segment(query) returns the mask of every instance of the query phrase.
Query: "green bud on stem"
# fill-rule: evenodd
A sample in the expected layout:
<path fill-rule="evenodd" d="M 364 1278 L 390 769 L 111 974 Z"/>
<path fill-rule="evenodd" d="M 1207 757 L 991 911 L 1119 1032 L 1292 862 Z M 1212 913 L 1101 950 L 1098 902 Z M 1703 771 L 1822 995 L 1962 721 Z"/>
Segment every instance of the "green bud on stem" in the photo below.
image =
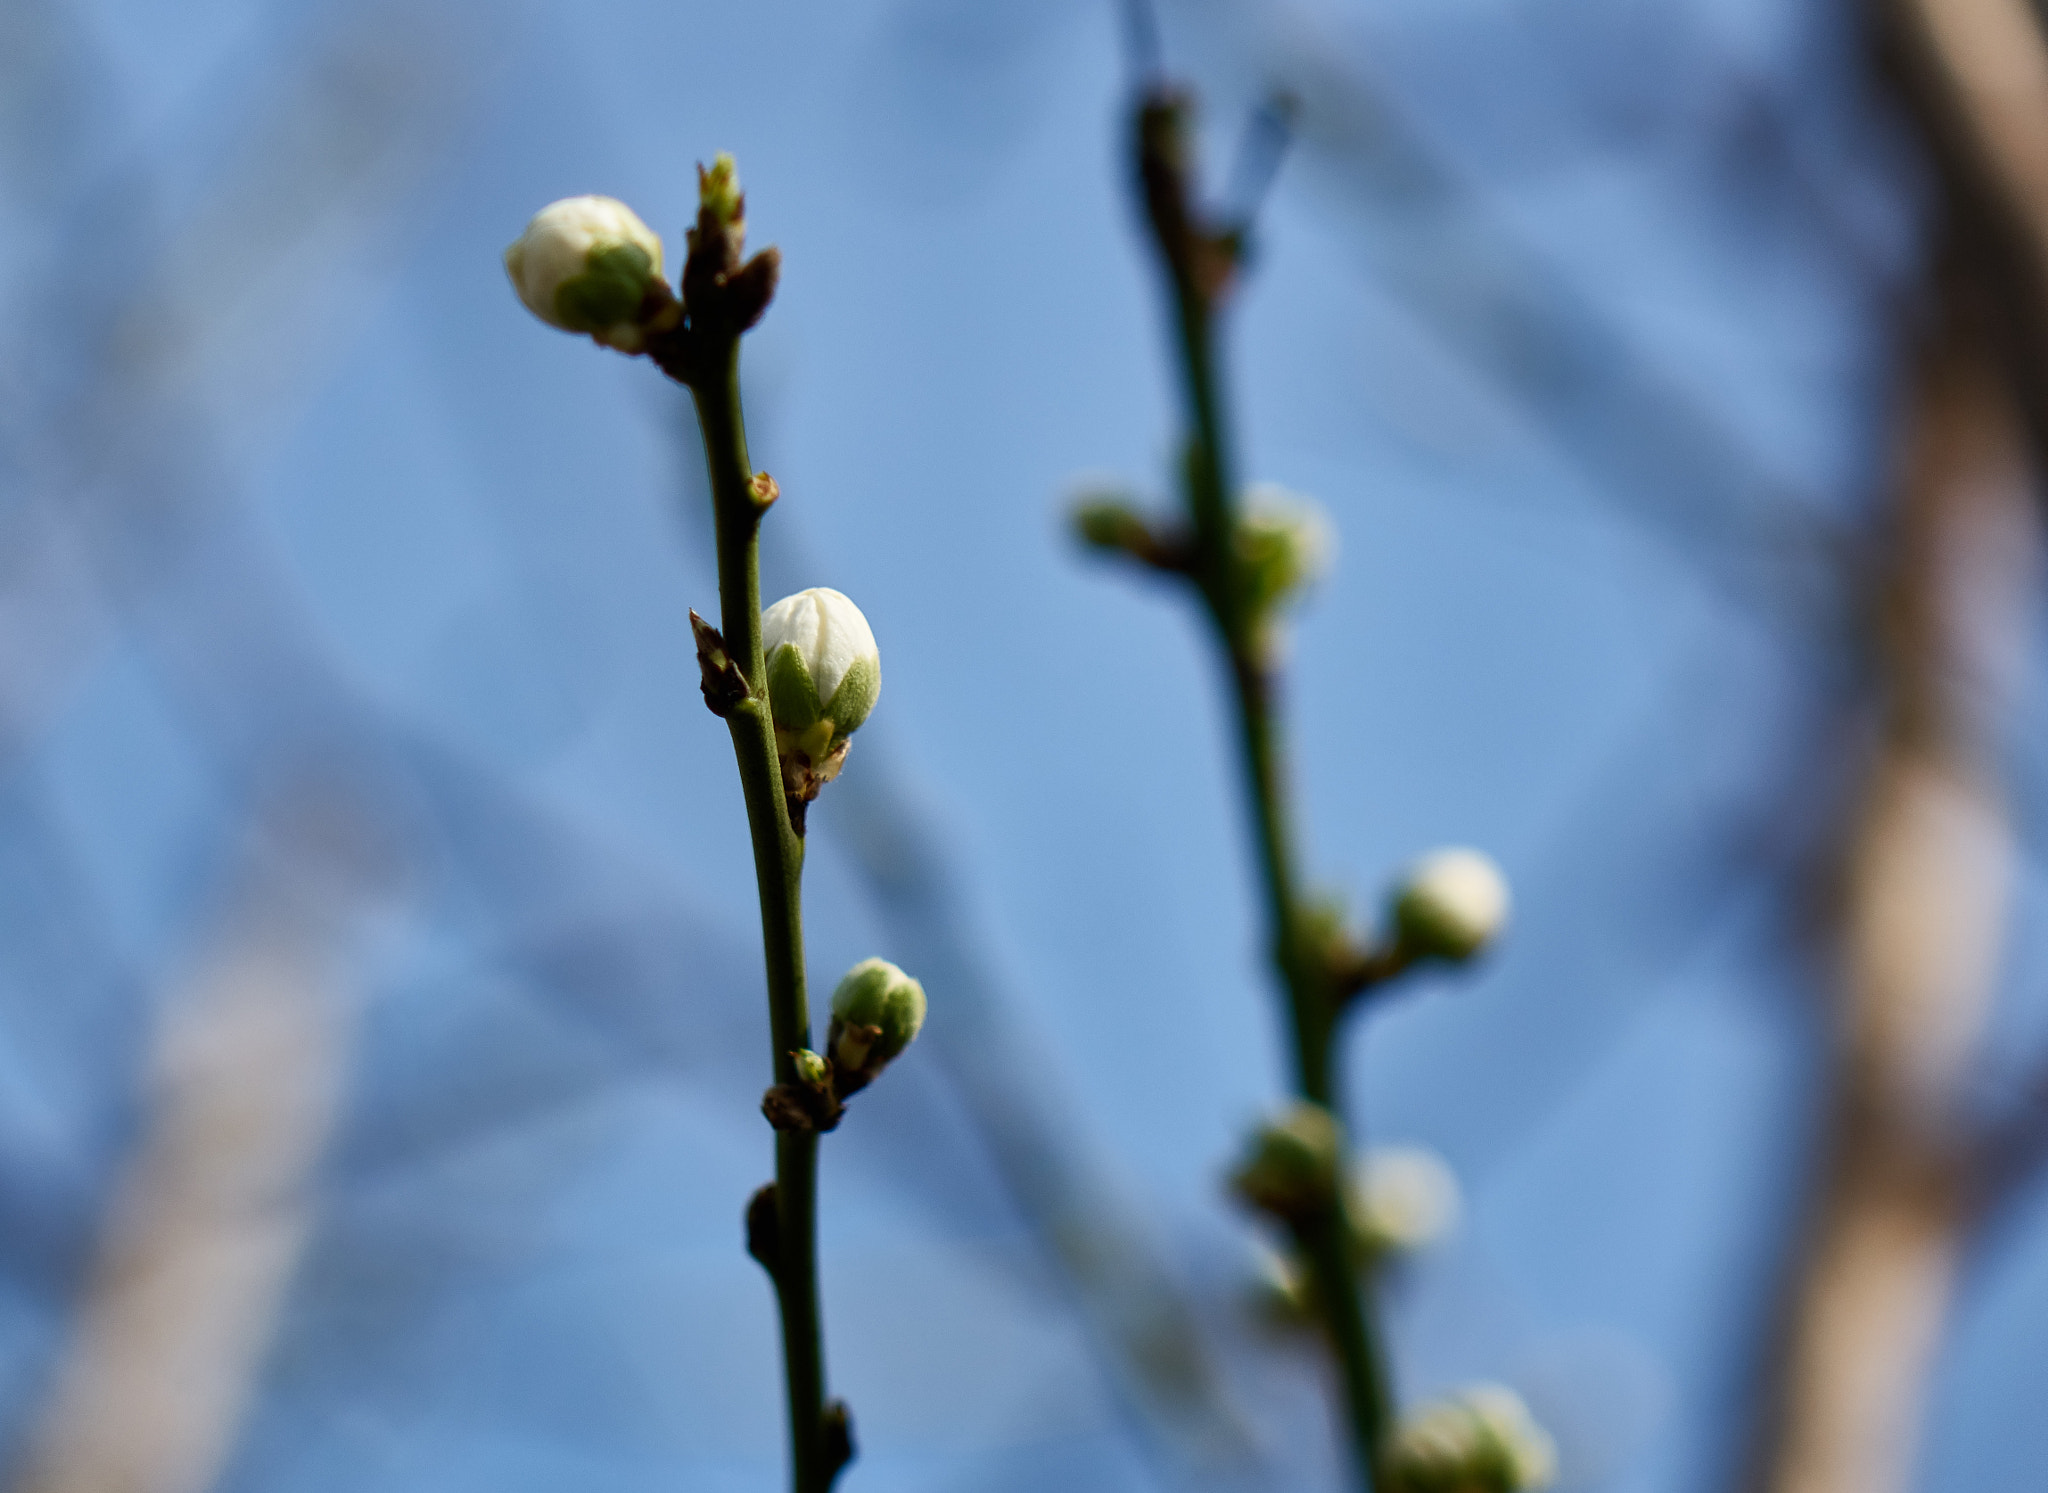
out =
<path fill-rule="evenodd" d="M 1234 1190 L 1249 1204 L 1285 1222 L 1299 1223 L 1327 1213 L 1337 1202 L 1342 1132 L 1334 1115 L 1319 1105 L 1298 1101 L 1253 1134 L 1244 1159 L 1231 1178 Z"/>
<path fill-rule="evenodd" d="M 833 993 L 826 1049 L 833 1063 L 836 1088 L 841 1096 L 849 1095 L 866 1086 L 915 1039 L 925 1020 L 927 1005 L 923 986 L 889 961 L 870 957 L 851 968 Z"/>
<path fill-rule="evenodd" d="M 1518 1395 L 1501 1385 L 1475 1385 L 1404 1420 L 1388 1448 L 1383 1479 L 1386 1493 L 1521 1493 L 1550 1486 L 1556 1475 L 1556 1448 Z"/>

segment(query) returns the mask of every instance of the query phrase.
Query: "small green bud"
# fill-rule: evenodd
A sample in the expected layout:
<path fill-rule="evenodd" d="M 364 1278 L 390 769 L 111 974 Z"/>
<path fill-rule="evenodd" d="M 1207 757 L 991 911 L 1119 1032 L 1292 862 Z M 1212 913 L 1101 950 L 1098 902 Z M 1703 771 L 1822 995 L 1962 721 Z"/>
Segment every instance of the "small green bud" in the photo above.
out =
<path fill-rule="evenodd" d="M 1236 526 L 1235 543 L 1238 582 L 1247 612 L 1259 617 L 1285 604 L 1326 574 L 1336 549 L 1333 531 L 1319 508 L 1312 502 L 1272 484 L 1259 484 L 1250 489 Z"/>
<path fill-rule="evenodd" d="M 1244 1159 L 1230 1180 L 1237 1193 L 1253 1206 L 1283 1220 L 1300 1221 L 1328 1211 L 1337 1198 L 1342 1132 L 1332 1113 L 1316 1104 L 1297 1102 L 1253 1134 Z"/>
<path fill-rule="evenodd" d="M 1432 957 L 1458 962 L 1472 958 L 1497 937 L 1506 921 L 1510 901 L 1507 883 L 1495 863 L 1480 851 L 1454 848 L 1436 851 L 1415 864 L 1394 894 L 1391 913 L 1397 950 L 1410 959 Z"/>
<path fill-rule="evenodd" d="M 1387 1451 L 1384 1481 L 1387 1493 L 1517 1493 L 1549 1487 L 1556 1475 L 1556 1448 L 1518 1395 L 1503 1386 L 1482 1384 L 1426 1408 L 1402 1422 Z"/>
<path fill-rule="evenodd" d="M 700 207 L 722 225 L 731 225 L 743 221 L 744 202 L 734 157 L 728 152 L 719 152 L 709 169 L 699 166 Z"/>
<path fill-rule="evenodd" d="M 1362 1247 L 1372 1257 L 1416 1250 L 1443 1237 L 1454 1225 L 1461 1205 L 1456 1176 L 1438 1154 L 1419 1146 L 1373 1147 L 1354 1168 L 1350 1196 L 1352 1219 Z"/>
<path fill-rule="evenodd" d="M 831 1071 L 825 1059 L 817 1053 L 809 1049 L 798 1049 L 792 1053 L 793 1064 L 799 1081 L 813 1087 L 823 1087 L 828 1082 Z"/>
<path fill-rule="evenodd" d="M 653 290 L 665 291 L 662 242 L 626 205 L 606 196 L 580 196 L 557 201 L 538 213 L 504 255 L 507 272 L 523 303 L 540 319 L 563 330 L 588 334 L 601 344 L 634 354 L 644 347 L 642 316 Z"/>
<path fill-rule="evenodd" d="M 1080 502 L 1072 509 L 1071 519 L 1077 536 L 1085 543 L 1098 548 L 1139 552 L 1151 543 L 1150 529 L 1143 517 L 1128 503 L 1112 499 L 1091 498 Z"/>
<path fill-rule="evenodd" d="M 920 983 L 889 962 L 872 957 L 854 966 L 839 983 L 832 998 L 827 1048 L 835 1067 L 838 1092 L 847 1096 L 868 1084 L 915 1039 L 926 1017 L 926 995 Z"/>

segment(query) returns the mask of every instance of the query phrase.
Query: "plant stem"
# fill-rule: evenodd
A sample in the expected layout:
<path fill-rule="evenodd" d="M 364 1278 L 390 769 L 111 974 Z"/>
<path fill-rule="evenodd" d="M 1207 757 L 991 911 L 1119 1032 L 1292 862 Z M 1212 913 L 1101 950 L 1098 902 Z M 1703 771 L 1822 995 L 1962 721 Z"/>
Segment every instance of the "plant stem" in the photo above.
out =
<path fill-rule="evenodd" d="M 1172 284 L 1182 389 L 1190 431 L 1185 487 L 1193 540 L 1192 578 L 1201 593 L 1230 673 L 1247 798 L 1255 833 L 1273 962 L 1286 998 L 1297 1093 L 1342 1117 L 1333 1049 L 1338 1004 L 1323 951 L 1310 945 L 1293 849 L 1292 817 L 1276 705 L 1278 682 L 1259 619 L 1247 615 L 1235 570 L 1236 487 L 1216 355 L 1218 294 L 1205 288 L 1190 245 L 1191 218 L 1176 223 L 1154 211 L 1154 229 Z M 1358 1486 L 1370 1490 L 1391 1428 L 1390 1378 L 1370 1296 L 1360 1277 L 1342 1188 L 1328 1218 L 1296 1231 L 1339 1373 Z"/>
<path fill-rule="evenodd" d="M 794 1051 L 811 1046 L 800 907 L 804 842 L 791 827 L 767 695 L 758 568 L 758 532 L 763 511 L 753 494 L 738 380 L 737 337 L 722 349 L 723 357 L 691 382 L 712 488 L 723 635 L 731 657 L 749 682 L 754 697 L 727 716 L 743 790 L 758 877 L 775 1083 L 795 1082 Z M 778 1131 L 776 1149 L 777 1263 L 772 1272 L 780 1310 L 787 1387 L 793 1493 L 825 1493 L 837 1469 L 829 1463 L 823 1428 L 824 1388 L 823 1344 L 816 1273 L 815 1210 L 818 1136 L 812 1131 Z"/>

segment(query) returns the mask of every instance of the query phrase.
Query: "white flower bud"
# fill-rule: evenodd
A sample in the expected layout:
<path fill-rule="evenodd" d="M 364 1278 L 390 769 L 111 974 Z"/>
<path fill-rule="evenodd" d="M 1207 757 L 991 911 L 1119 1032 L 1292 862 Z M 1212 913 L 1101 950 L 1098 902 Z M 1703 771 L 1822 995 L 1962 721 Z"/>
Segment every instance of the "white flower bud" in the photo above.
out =
<path fill-rule="evenodd" d="M 1499 935 L 1508 915 L 1510 898 L 1506 882 L 1495 863 L 1480 851 L 1453 848 L 1436 851 L 1415 864 L 1395 894 L 1392 913 L 1397 944 L 1410 958 L 1433 957 L 1460 962 L 1473 956 Z"/>
<path fill-rule="evenodd" d="M 648 289 L 663 278 L 662 242 L 625 204 L 609 197 L 588 195 L 559 200 L 540 211 L 504 255 L 507 271 L 523 303 L 540 319 L 563 330 L 588 334 L 601 343 L 629 352 L 639 352 L 644 342 L 639 318 Z"/>
<path fill-rule="evenodd" d="M 1366 1249 L 1375 1254 L 1412 1251 L 1441 1238 L 1454 1226 L 1460 1207 L 1460 1192 L 1454 1173 L 1436 1153 L 1421 1147 L 1391 1146 L 1372 1148 L 1355 1167 L 1351 1195 L 1353 1222 Z"/>
<path fill-rule="evenodd" d="M 763 642 L 766 655 L 770 705 L 784 759 L 799 751 L 805 758 L 804 770 L 822 782 L 836 775 L 846 739 L 864 722 L 878 697 L 880 684 L 879 652 L 871 629 L 858 607 L 840 592 L 829 588 L 812 588 L 776 602 L 763 616 Z"/>
<path fill-rule="evenodd" d="M 1482 1383 L 1427 1408 L 1403 1422 L 1388 1450 L 1385 1482 L 1389 1493 L 1521 1493 L 1550 1486 L 1557 1474 L 1554 1441 L 1538 1425 L 1519 1396 L 1503 1386 Z"/>

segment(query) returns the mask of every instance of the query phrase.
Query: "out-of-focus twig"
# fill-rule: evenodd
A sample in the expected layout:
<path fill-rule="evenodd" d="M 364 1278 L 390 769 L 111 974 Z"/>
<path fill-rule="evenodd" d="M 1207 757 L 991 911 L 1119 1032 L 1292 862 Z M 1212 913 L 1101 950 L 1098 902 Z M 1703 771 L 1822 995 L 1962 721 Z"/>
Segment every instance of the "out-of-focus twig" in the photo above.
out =
<path fill-rule="evenodd" d="M 1892 1493 L 1910 1486 L 1926 1382 L 1977 1207 L 1975 1138 L 1960 1097 L 1989 1008 L 2014 859 L 2011 829 L 1994 767 L 1993 720 L 2006 639 L 2038 594 L 2026 440 L 2007 387 L 1979 329 L 1949 293 L 1913 373 L 1890 579 L 1877 608 L 1880 729 L 1843 876 L 1841 978 L 1834 1024 L 1832 1085 L 1819 1191 L 1786 1299 L 1778 1371 L 1750 1479 L 1769 1493 Z"/>
<path fill-rule="evenodd" d="M 66 1357 L 13 1488 L 16 1493 L 207 1493 L 232 1449 L 284 1292 L 308 1235 L 315 1170 L 333 1123 L 346 1065 L 351 1008 L 345 971 L 380 875 L 358 838 L 354 807 L 320 803 L 316 792 L 287 807 L 251 852 L 194 978 L 167 999 L 150 1055 L 150 1092 L 141 1142 L 117 1184 Z"/>

